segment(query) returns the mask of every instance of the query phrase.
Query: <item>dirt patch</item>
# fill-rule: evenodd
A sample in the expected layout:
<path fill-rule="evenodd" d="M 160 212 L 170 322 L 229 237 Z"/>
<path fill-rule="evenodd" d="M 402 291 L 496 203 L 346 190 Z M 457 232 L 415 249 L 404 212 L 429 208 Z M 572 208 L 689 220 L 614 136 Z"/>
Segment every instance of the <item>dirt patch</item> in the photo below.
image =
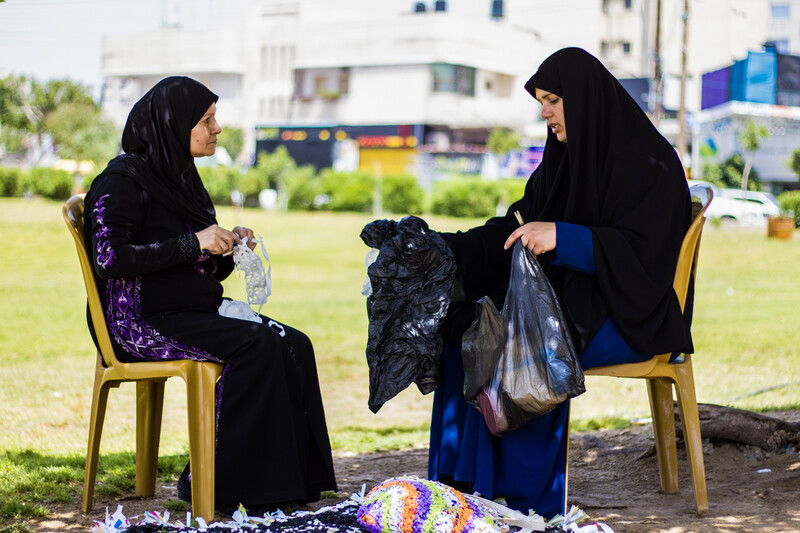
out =
<path fill-rule="evenodd" d="M 722 442 L 703 442 L 710 510 L 700 515 L 696 514 L 692 480 L 684 449 L 679 448 L 680 494 L 661 494 L 656 458 L 652 450 L 652 426 L 644 425 L 616 431 L 601 431 L 570 436 L 569 501 L 587 512 L 592 520 L 603 521 L 619 533 L 660 532 L 664 533 L 747 532 L 771 533 L 800 531 L 800 458 L 795 448 L 775 453 L 766 453 L 757 448 Z M 337 502 L 366 485 L 367 489 L 388 478 L 400 475 L 425 476 L 427 468 L 427 449 L 354 455 L 340 454 L 334 457 L 340 498 L 318 502 L 313 508 Z M 146 510 L 163 510 L 164 503 L 176 497 L 176 485 L 172 484 L 158 486 L 156 497 L 145 499 L 133 497 L 112 499 L 96 496 L 93 513 L 84 516 L 78 509 L 80 504 L 52 506 L 53 514 L 45 519 L 29 522 L 36 532 L 89 531 L 95 520 L 103 519 L 106 506 L 112 511 L 121 503 L 128 517 L 142 514 Z M 800 410 L 773 415 L 791 421 L 800 421 Z"/>

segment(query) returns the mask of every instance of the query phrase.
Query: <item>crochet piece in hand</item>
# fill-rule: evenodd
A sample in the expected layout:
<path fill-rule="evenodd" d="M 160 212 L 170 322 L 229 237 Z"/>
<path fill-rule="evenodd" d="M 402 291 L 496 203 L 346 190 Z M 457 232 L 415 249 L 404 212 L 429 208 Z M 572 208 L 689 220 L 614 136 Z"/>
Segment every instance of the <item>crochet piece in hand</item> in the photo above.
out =
<path fill-rule="evenodd" d="M 263 243 L 263 239 L 259 236 L 255 239 L 261 246 L 261 250 L 268 265 L 266 270 L 260 257 L 252 250 L 247 245 L 247 237 L 242 238 L 242 244 L 235 247 L 233 258 L 237 271 L 244 274 L 245 278 L 248 304 L 253 305 L 259 305 L 258 311 L 259 315 L 262 307 L 266 302 L 271 293 L 271 265 Z"/>

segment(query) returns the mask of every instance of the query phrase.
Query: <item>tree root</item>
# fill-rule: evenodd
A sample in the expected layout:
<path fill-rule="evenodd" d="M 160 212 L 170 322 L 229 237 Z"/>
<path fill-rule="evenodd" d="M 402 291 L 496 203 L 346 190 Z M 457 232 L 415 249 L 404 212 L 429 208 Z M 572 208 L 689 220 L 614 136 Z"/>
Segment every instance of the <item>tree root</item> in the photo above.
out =
<path fill-rule="evenodd" d="M 766 451 L 776 451 L 784 449 L 788 446 L 800 444 L 800 423 L 792 423 L 762 414 L 740 409 L 712 404 L 698 404 L 701 434 L 704 439 L 724 440 L 758 447 Z M 681 433 L 681 426 L 676 405 L 676 431 Z"/>

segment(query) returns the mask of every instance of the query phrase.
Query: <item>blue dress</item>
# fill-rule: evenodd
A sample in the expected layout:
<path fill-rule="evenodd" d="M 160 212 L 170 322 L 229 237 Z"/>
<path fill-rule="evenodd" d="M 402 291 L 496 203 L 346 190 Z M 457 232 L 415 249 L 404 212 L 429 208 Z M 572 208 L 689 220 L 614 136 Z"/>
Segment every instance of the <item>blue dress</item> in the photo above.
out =
<path fill-rule="evenodd" d="M 428 475 L 430 479 L 451 478 L 456 481 L 472 484 L 475 491 L 488 498 L 504 497 L 510 507 L 525 512 L 532 510 L 547 518 L 565 512 L 569 401 L 502 437 L 495 437 L 489 431 L 479 411 L 465 401 L 463 394 L 463 370 L 460 344 L 445 343 L 440 383 L 434 394 L 431 426 Z M 652 355 L 637 354 L 623 339 L 609 317 L 579 356 L 579 361 L 583 369 L 599 366 L 648 360 Z M 591 230 L 583 226 L 558 222 L 557 227 L 557 246 L 552 263 L 590 274 L 595 272 Z"/>

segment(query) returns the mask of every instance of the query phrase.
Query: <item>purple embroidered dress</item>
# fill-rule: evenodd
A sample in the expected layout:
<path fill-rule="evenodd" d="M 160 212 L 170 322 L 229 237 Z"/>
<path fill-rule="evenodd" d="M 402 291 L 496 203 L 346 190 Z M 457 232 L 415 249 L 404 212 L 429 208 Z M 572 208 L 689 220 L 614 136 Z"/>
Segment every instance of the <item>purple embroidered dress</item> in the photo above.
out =
<path fill-rule="evenodd" d="M 149 122 L 158 123 L 158 117 L 142 120 L 123 134 L 123 148 L 127 153 L 115 159 L 95 181 L 85 198 L 84 235 L 117 358 L 127 362 L 184 359 L 220 362 L 225 367 L 217 389 L 216 501 L 218 505 L 258 507 L 293 501 L 315 501 L 323 490 L 337 490 L 312 344 L 304 333 L 283 324 L 271 328 L 265 316 L 262 324 L 218 316 L 223 290 L 221 283 L 233 270 L 233 258 L 202 254 L 195 233 L 210 225 L 202 219 L 203 209 L 214 224 L 214 211 L 183 141 L 170 140 L 168 133 L 156 132 Z M 188 78 L 167 78 L 178 91 L 178 103 L 155 101 L 159 96 L 150 96 L 158 85 L 135 106 L 128 121 L 130 126 L 138 106 L 173 106 L 168 115 L 188 133 L 199 118 L 189 113 L 186 119 L 175 109 L 195 85 L 186 87 Z M 179 194 L 184 190 L 203 201 L 199 218 L 190 200 L 185 202 Z M 137 143 L 157 146 L 164 143 L 171 151 L 160 163 L 157 158 L 170 150 L 146 149 L 139 155 Z M 177 177 L 163 178 L 174 167 L 187 169 Z M 189 165 L 174 163 L 186 151 Z M 202 101 L 195 107 L 208 110 L 209 101 Z"/>

